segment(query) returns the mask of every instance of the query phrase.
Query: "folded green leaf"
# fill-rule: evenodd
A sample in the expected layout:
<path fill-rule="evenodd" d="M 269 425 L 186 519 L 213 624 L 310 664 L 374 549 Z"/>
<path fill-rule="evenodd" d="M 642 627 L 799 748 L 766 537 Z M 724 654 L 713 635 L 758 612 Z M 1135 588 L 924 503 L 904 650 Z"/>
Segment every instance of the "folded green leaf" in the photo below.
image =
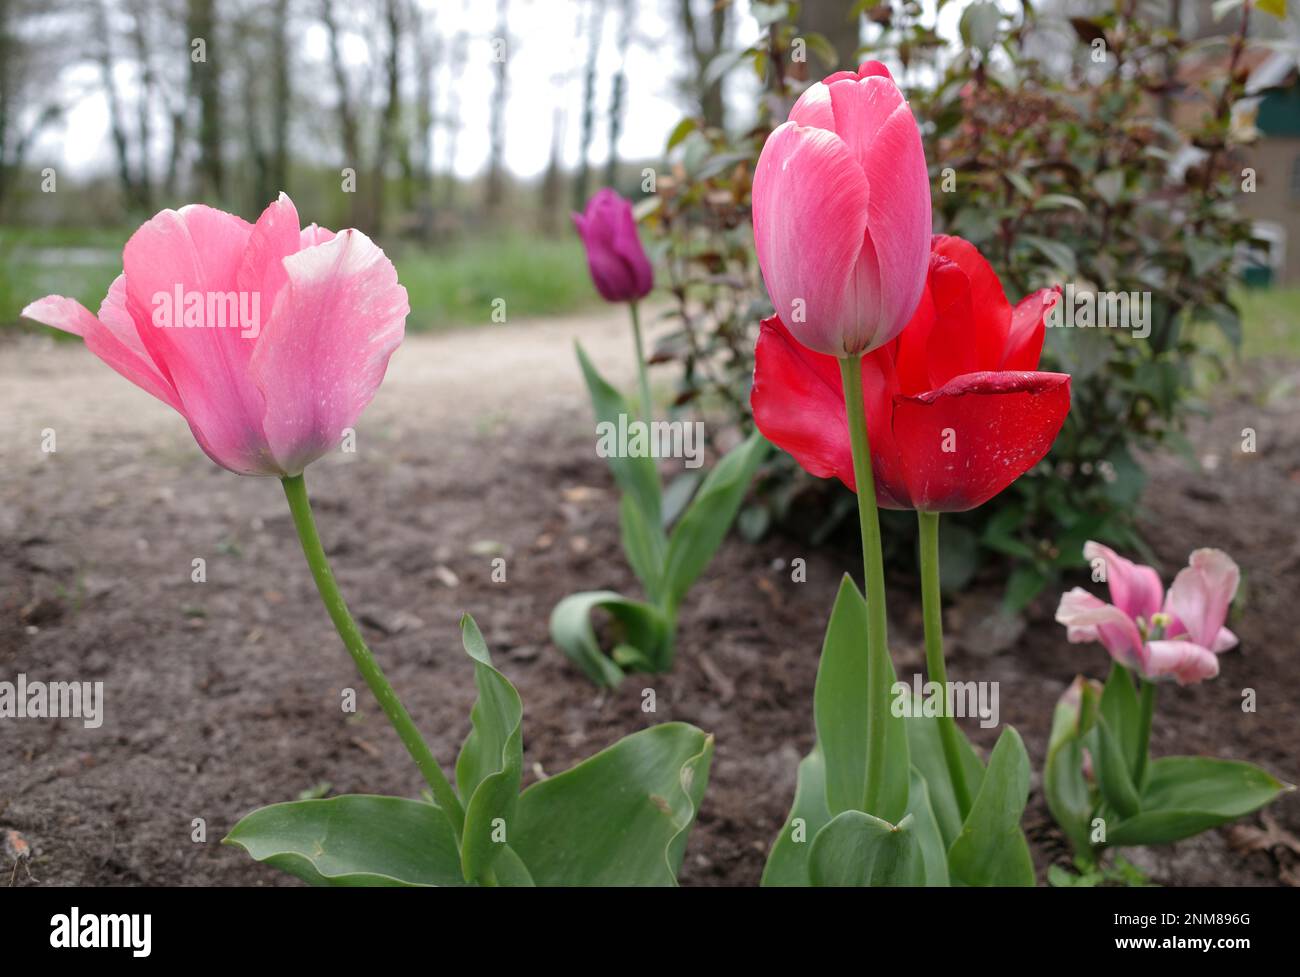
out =
<path fill-rule="evenodd" d="M 1103 696 L 1103 711 L 1097 718 L 1092 741 L 1096 745 L 1093 753 L 1094 767 L 1101 793 L 1109 805 L 1122 817 L 1127 818 L 1137 814 L 1140 807 L 1140 799 L 1131 775 L 1128 759 L 1121 748 L 1119 740 L 1113 731 L 1109 720 L 1104 713 L 1104 700 Z"/>
<path fill-rule="evenodd" d="M 913 822 L 916 838 L 920 849 L 924 870 L 924 884 L 931 887 L 942 887 L 950 885 L 947 864 L 947 845 L 943 837 L 932 806 L 927 782 L 917 767 L 913 766 L 909 782 L 908 818 Z"/>
<path fill-rule="evenodd" d="M 953 885 L 982 886 L 1033 886 L 1035 879 L 1032 859 L 1020 823 L 1029 795 L 1029 760 L 1020 736 L 1012 727 L 1006 727 L 1000 737 L 991 755 L 981 786 L 960 834 L 950 847 L 948 854 L 948 868 Z"/>
<path fill-rule="evenodd" d="M 812 751 L 799 763 L 795 796 L 787 821 L 773 844 L 762 875 L 761 886 L 793 886 L 804 887 L 812 885 L 809 862 L 812 841 L 832 817 L 826 803 L 824 759 L 819 748 L 815 745 Z"/>
<path fill-rule="evenodd" d="M 915 834 L 913 819 L 905 816 L 897 826 L 860 811 L 845 811 L 834 818 L 815 837 L 810 855 L 810 876 L 815 886 L 912 886 L 925 884 L 924 860 Z"/>
<path fill-rule="evenodd" d="M 869 812 L 893 823 L 901 819 L 907 809 L 909 756 L 906 725 L 913 720 L 894 715 L 891 706 L 895 672 L 889 663 L 887 679 L 878 687 L 872 684 L 867 649 L 867 602 L 848 574 L 842 580 L 827 628 L 815 686 L 814 709 L 818 743 L 825 761 L 826 799 L 831 815 L 862 810 L 866 805 L 867 781 L 868 703 L 873 701 L 885 718 L 884 752 L 887 781 L 879 812 Z"/>
<path fill-rule="evenodd" d="M 1082 701 L 1067 701 L 1064 697 L 1055 707 L 1043 779 L 1044 791 L 1048 805 L 1057 822 L 1070 840 L 1075 852 L 1087 852 L 1090 846 L 1090 823 L 1092 808 L 1090 792 L 1083 773 L 1083 742 L 1081 733 Z M 1081 692 L 1086 683 L 1080 676 L 1075 681 Z"/>
<path fill-rule="evenodd" d="M 386 796 L 346 795 L 338 797 L 273 804 L 252 812 L 239 821 L 222 842 L 243 848 L 251 857 L 315 885 L 352 886 L 464 886 L 460 854 L 448 820 L 438 808 L 426 802 Z"/>
<path fill-rule="evenodd" d="M 910 718 L 905 721 L 911 763 L 925 780 L 929 802 L 942 836 L 945 850 L 961 832 L 962 819 L 943 750 L 938 718 L 925 716 L 919 703 L 915 703 Z M 956 728 L 967 788 L 973 798 L 978 792 L 984 775 L 984 766 L 974 748 L 959 727 Z"/>
<path fill-rule="evenodd" d="M 463 872 L 467 881 L 486 881 L 494 878 L 492 866 L 508 842 L 522 777 L 522 704 L 518 693 L 507 679 L 492 666 L 488 648 L 473 618 L 466 614 L 461 619 L 462 640 L 466 651 L 473 660 L 478 698 L 471 712 L 472 728 L 464 743 L 456 765 L 457 790 L 466 805 L 461 854 Z"/>
<path fill-rule="evenodd" d="M 634 733 L 565 772 L 536 783 L 522 794 L 516 816 L 518 827 L 510 842 L 539 885 L 593 886 L 600 885 L 675 885 L 690 830 L 706 787 L 713 748 L 712 737 L 685 723 L 666 723 Z"/>
<path fill-rule="evenodd" d="M 640 650 L 645 661 L 655 663 L 656 670 L 664 670 L 671 664 L 673 627 L 668 618 L 655 606 L 628 598 L 611 591 L 597 591 L 574 594 L 563 599 L 552 611 L 549 627 L 552 640 L 594 683 L 613 688 L 620 683 L 624 675 L 623 669 L 602 651 L 591 620 L 592 613 L 598 609 L 609 612 L 616 631 L 614 646 L 624 645 Z"/>
<path fill-rule="evenodd" d="M 1130 671 L 1114 662 L 1102 692 L 1100 710 L 1125 762 L 1130 778 L 1136 773 L 1140 717 L 1140 707 Z"/>
<path fill-rule="evenodd" d="M 622 452 L 614 452 L 607 459 L 614 476 L 622 491 L 632 496 L 650 526 L 661 526 L 661 493 L 660 480 L 654 459 L 648 455 L 633 457 Z M 634 417 L 621 394 L 600 376 L 579 344 L 574 344 L 598 423 L 613 424 L 617 430 L 621 416 L 630 422 Z"/>
<path fill-rule="evenodd" d="M 756 430 L 748 439 L 727 453 L 707 476 L 695 497 L 671 533 L 664 561 L 664 595 L 669 609 L 678 607 L 691 586 L 709 563 L 733 522 L 757 468 L 769 451 L 769 444 Z"/>
<path fill-rule="evenodd" d="M 658 525 L 647 522 L 645 515 L 631 494 L 624 494 L 620 500 L 620 523 L 622 544 L 629 563 L 644 588 L 648 602 L 655 603 L 659 601 L 662 584 L 663 567 L 667 545 L 666 537 Z"/>
<path fill-rule="evenodd" d="M 1265 771 L 1249 763 L 1205 757 L 1166 757 L 1153 761 L 1147 787 L 1142 796 L 1140 813 L 1122 821 L 1108 832 L 1107 843 L 1113 847 L 1173 842 L 1229 822 L 1259 809 L 1295 787 L 1278 780 Z"/>

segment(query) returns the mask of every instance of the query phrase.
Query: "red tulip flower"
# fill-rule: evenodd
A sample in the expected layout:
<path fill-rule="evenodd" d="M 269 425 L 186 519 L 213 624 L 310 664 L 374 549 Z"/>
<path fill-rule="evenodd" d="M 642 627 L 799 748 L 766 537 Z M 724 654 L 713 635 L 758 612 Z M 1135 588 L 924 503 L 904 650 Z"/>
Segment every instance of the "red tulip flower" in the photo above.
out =
<path fill-rule="evenodd" d="M 1066 374 L 1037 372 L 1047 313 L 1059 296 L 1059 289 L 1040 290 L 1011 307 L 993 270 L 972 244 L 954 236 L 934 236 L 926 285 L 916 312 L 897 339 L 862 358 L 861 367 L 877 501 L 883 507 L 938 512 L 970 510 L 993 497 L 1040 460 L 1051 447 L 1070 406 L 1070 378 Z M 799 344 L 778 315 L 763 321 L 757 348 L 751 403 L 757 425 L 767 438 L 791 454 L 805 470 L 819 477 L 835 476 L 856 491 L 839 361 Z"/>

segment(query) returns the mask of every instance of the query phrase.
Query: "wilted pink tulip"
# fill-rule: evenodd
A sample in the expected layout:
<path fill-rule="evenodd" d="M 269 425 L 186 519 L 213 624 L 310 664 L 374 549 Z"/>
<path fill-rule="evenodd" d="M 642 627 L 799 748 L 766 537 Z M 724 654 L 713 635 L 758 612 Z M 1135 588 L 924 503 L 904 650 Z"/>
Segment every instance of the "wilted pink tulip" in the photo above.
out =
<path fill-rule="evenodd" d="M 132 234 L 123 253 L 124 272 L 111 285 L 97 317 L 73 299 L 51 295 L 30 304 L 22 313 L 38 322 L 84 337 L 87 347 L 113 369 L 185 416 L 200 447 L 215 463 L 242 475 L 294 476 L 337 444 L 376 393 L 391 355 L 403 338 L 409 300 L 391 262 L 368 237 L 355 229 L 333 233 L 313 225 L 301 230 L 294 204 L 283 194 L 251 225 L 236 216 L 200 204 L 161 212 Z"/>
<path fill-rule="evenodd" d="M 1153 568 L 1132 563 L 1101 544 L 1089 541 L 1084 548 L 1085 559 L 1103 560 L 1112 603 L 1106 603 L 1077 586 L 1062 596 L 1056 615 L 1057 622 L 1066 626 L 1069 642 L 1101 642 L 1115 660 L 1149 679 L 1172 675 L 1181 685 L 1196 682 L 1218 675 L 1217 654 L 1235 647 L 1238 639 L 1224 625 L 1241 576 L 1235 562 L 1219 549 L 1198 549 L 1191 554 L 1188 566 L 1179 572 L 1167 594 L 1163 594 L 1160 579 Z"/>
<path fill-rule="evenodd" d="M 757 164 L 752 189 L 754 235 L 759 264 L 776 313 L 801 345 L 820 353 L 841 357 L 860 355 L 886 344 L 904 329 L 922 297 L 929 262 L 931 231 L 930 185 L 920 135 L 909 107 L 884 65 L 868 61 L 857 72 L 839 71 L 804 91 L 785 122 L 768 137 Z"/>
<path fill-rule="evenodd" d="M 610 302 L 635 302 L 649 293 L 653 286 L 653 270 L 639 239 L 630 203 L 611 189 L 605 188 L 597 192 L 588 203 L 584 214 L 573 213 L 572 218 L 585 247 L 592 279 L 603 298 Z"/>

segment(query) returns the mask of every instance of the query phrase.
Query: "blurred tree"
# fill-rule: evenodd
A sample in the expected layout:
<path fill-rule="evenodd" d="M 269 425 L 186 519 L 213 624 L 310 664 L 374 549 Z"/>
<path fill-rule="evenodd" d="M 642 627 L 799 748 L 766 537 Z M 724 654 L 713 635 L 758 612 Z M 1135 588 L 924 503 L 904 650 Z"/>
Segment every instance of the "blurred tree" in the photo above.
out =
<path fill-rule="evenodd" d="M 725 49 L 731 6 L 729 0 L 710 3 L 708 9 L 708 34 L 698 28 L 692 0 L 679 0 L 678 9 L 681 31 L 686 40 L 691 62 L 691 72 L 686 79 L 686 88 L 692 99 L 699 107 L 699 113 L 707 125 L 725 129 L 725 104 L 723 96 L 723 79 L 725 73 L 712 68 L 715 60 Z"/>
<path fill-rule="evenodd" d="M 855 68 L 857 64 L 856 54 L 861 44 L 860 16 L 856 9 L 863 5 L 856 0 L 808 0 L 799 7 L 798 28 L 801 33 L 815 33 L 825 38 L 834 50 L 836 62 L 832 70 Z"/>
<path fill-rule="evenodd" d="M 490 117 L 490 143 L 488 169 L 486 181 L 485 206 L 490 215 L 497 215 L 504 201 L 504 189 L 505 115 L 508 96 L 508 63 L 509 59 L 508 0 L 498 0 L 497 11 L 498 22 L 493 40 L 493 52 L 496 82 L 491 104 Z"/>
<path fill-rule="evenodd" d="M 38 16 L 61 6 L 37 0 L 0 0 L 0 218 L 5 215 L 8 202 L 13 194 L 14 184 L 32 143 L 42 130 L 61 115 L 62 106 L 50 81 L 65 64 L 67 47 L 62 41 L 52 44 L 48 38 L 35 36 L 34 23 Z"/>
<path fill-rule="evenodd" d="M 222 103 L 219 66 L 221 62 L 215 51 L 219 27 L 215 0 L 188 0 L 187 28 L 189 33 L 190 89 L 199 106 L 198 137 L 199 154 L 195 164 L 199 195 L 213 202 L 224 201 L 225 179 L 222 151 L 223 132 L 221 111 Z M 201 49 L 195 44 L 202 41 Z"/>
<path fill-rule="evenodd" d="M 595 95 L 598 59 L 602 38 L 604 15 L 604 0 L 589 0 L 588 11 L 588 44 L 582 96 L 581 132 L 578 168 L 573 185 L 573 210 L 584 210 L 589 190 L 590 176 L 589 154 L 595 128 Z"/>
<path fill-rule="evenodd" d="M 626 99 L 627 76 L 626 65 L 631 42 L 633 11 L 632 0 L 621 0 L 621 13 L 618 46 L 620 61 L 618 69 L 613 80 L 608 114 L 609 132 L 609 148 L 604 183 L 609 186 L 614 186 L 616 182 L 618 161 L 618 143 L 621 136 Z"/>

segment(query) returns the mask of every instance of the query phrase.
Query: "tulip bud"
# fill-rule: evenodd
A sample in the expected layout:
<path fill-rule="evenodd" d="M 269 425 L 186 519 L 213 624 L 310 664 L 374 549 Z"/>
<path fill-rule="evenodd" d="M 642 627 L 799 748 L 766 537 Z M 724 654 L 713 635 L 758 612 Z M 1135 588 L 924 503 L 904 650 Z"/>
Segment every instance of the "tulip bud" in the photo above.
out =
<path fill-rule="evenodd" d="M 653 288 L 653 270 L 639 239 L 630 203 L 609 188 L 603 188 L 589 201 L 585 213 L 571 215 L 586 250 L 590 272 L 595 286 L 605 300 L 611 302 L 634 302 L 644 297 Z"/>

